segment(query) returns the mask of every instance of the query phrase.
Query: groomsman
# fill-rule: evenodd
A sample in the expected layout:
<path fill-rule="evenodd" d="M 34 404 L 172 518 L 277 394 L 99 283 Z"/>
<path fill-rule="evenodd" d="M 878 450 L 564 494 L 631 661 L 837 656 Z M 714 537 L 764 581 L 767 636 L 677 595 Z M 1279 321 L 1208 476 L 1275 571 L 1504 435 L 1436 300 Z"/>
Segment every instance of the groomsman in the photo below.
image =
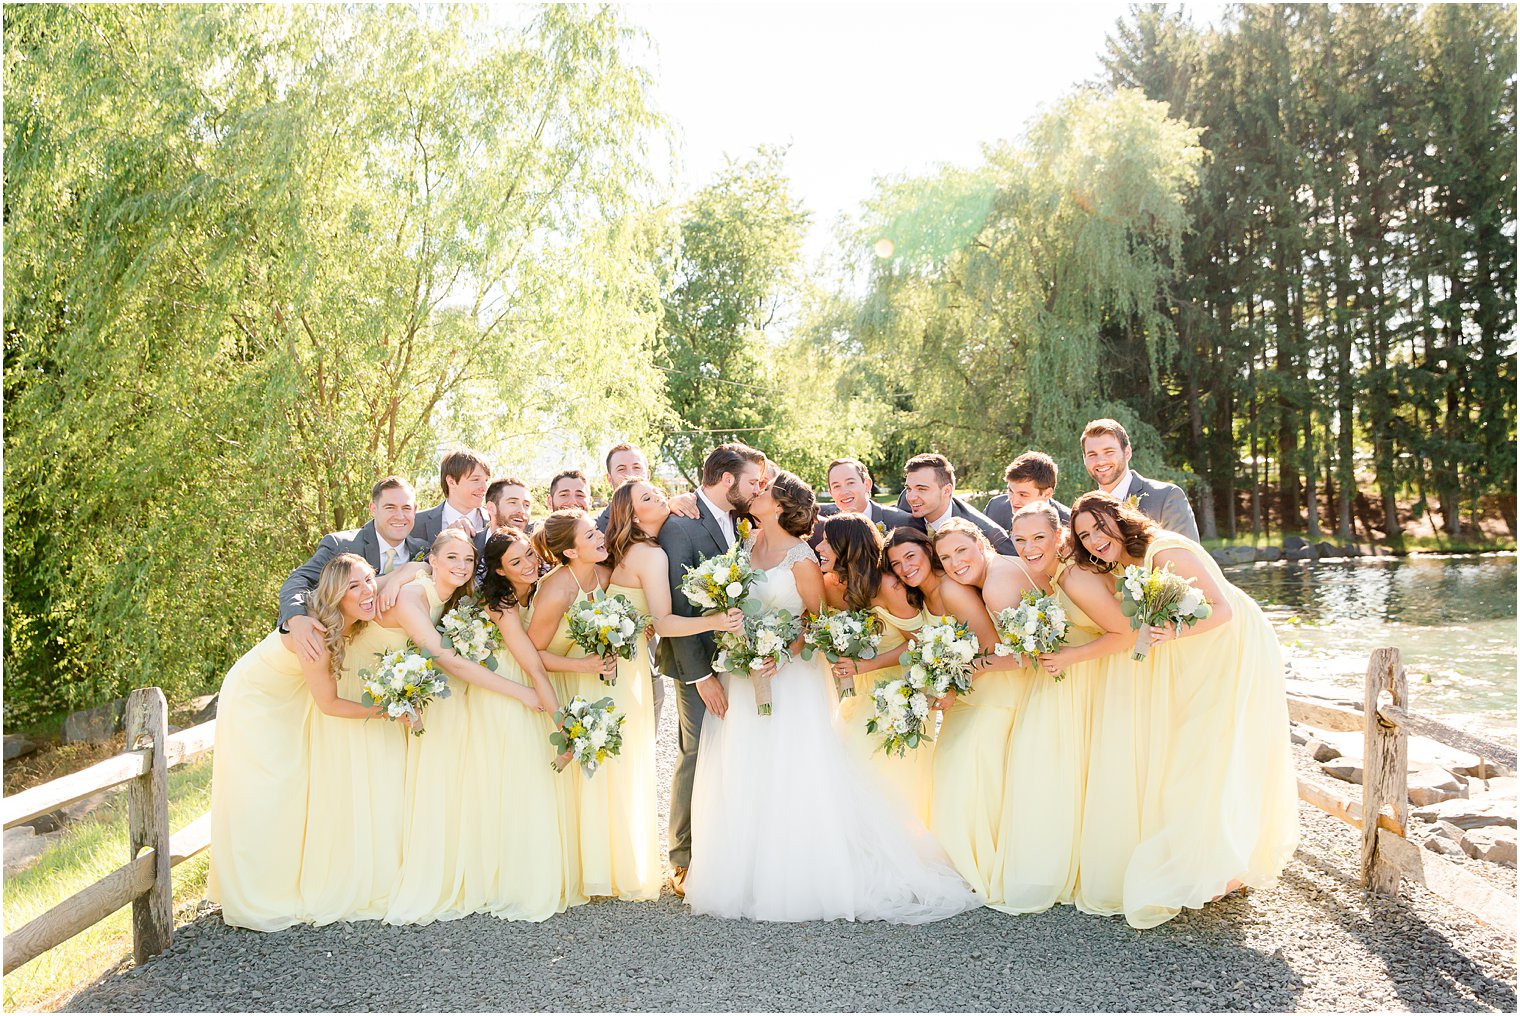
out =
<path fill-rule="evenodd" d="M 605 461 L 607 484 L 614 491 L 625 483 L 635 480 L 647 480 L 649 475 L 647 458 L 639 449 L 625 442 L 616 445 L 608 451 Z M 610 516 L 610 504 L 604 507 L 596 519 L 597 528 L 605 534 Z"/>
<path fill-rule="evenodd" d="M 490 465 L 483 455 L 471 449 L 461 448 L 449 452 L 440 463 L 440 483 L 445 500 L 437 506 L 417 513 L 413 537 L 428 547 L 443 529 L 454 526 L 473 536 L 489 527 L 484 505 L 485 495 L 490 483 Z"/>
<path fill-rule="evenodd" d="M 1069 525 L 1069 508 L 1055 499 L 1053 495 L 1058 475 L 1057 465 L 1049 455 L 1036 451 L 1027 451 L 1014 459 L 1005 472 L 1006 494 L 999 494 L 988 503 L 985 515 L 1005 530 L 1010 530 L 1013 514 L 1026 505 L 1038 501 L 1046 501 L 1056 509 L 1062 525 Z"/>
<path fill-rule="evenodd" d="M 818 521 L 808 543 L 815 549 L 822 540 L 823 520 L 841 512 L 853 512 L 867 515 L 873 523 L 887 533 L 901 525 L 910 525 L 914 518 L 907 512 L 878 504 L 871 499 L 874 482 L 866 466 L 855 458 L 839 458 L 829 465 L 826 475 L 827 486 L 834 503 L 820 505 Z"/>
<path fill-rule="evenodd" d="M 1139 510 L 1165 528 L 1198 542 L 1199 535 L 1193 511 L 1184 491 L 1174 484 L 1146 479 L 1129 468 L 1132 451 L 1126 429 L 1118 422 L 1107 418 L 1091 421 L 1082 432 L 1081 444 L 1085 466 L 1090 476 L 1104 492 L 1112 494 L 1122 501 L 1134 495 Z"/>
<path fill-rule="evenodd" d="M 551 479 L 549 487 L 549 512 L 570 508 L 578 508 L 584 511 L 590 511 L 590 492 L 589 481 L 582 471 L 572 468 L 562 470 Z"/>
<path fill-rule="evenodd" d="M 485 504 L 490 530 L 511 526 L 528 534 L 533 526 L 531 518 L 532 502 L 530 488 L 526 482 L 514 476 L 495 479 L 487 488 Z"/>
<path fill-rule="evenodd" d="M 905 465 L 904 490 L 898 505 L 906 504 L 913 517 L 911 524 L 921 531 L 932 533 L 944 522 L 953 517 L 965 519 L 981 529 L 997 553 L 1007 556 L 1017 556 L 1013 543 L 1006 532 L 986 516 L 955 495 L 955 475 L 953 466 L 945 456 L 933 452 L 911 457 Z"/>
<path fill-rule="evenodd" d="M 661 529 L 658 542 L 668 555 L 672 608 L 677 615 L 692 617 L 702 613 L 681 593 L 681 581 L 687 568 L 733 547 L 737 537 L 734 515 L 744 513 L 763 488 L 767 457 L 761 451 L 739 443 L 727 443 L 712 450 L 704 461 L 701 485 L 697 493 L 699 517 L 694 520 L 672 515 Z M 673 890 L 684 897 L 684 884 L 691 853 L 691 796 L 703 718 L 708 710 L 721 719 L 728 710 L 723 684 L 712 675 L 711 662 L 716 652 L 712 634 L 659 639 L 660 670 L 675 680 L 679 718 L 679 754 L 671 786 L 668 841 L 670 861 L 674 869 Z"/>
<path fill-rule="evenodd" d="M 369 505 L 371 520 L 359 529 L 329 533 L 320 540 L 312 556 L 287 577 L 280 590 L 278 627 L 286 647 L 310 662 L 321 656 L 324 627 L 306 615 L 306 599 L 315 589 L 323 567 L 336 556 L 345 553 L 359 554 L 382 576 L 391 573 L 427 548 L 428 544 L 413 537 L 416 516 L 415 495 L 410 485 L 398 476 L 386 476 L 373 486 Z"/>

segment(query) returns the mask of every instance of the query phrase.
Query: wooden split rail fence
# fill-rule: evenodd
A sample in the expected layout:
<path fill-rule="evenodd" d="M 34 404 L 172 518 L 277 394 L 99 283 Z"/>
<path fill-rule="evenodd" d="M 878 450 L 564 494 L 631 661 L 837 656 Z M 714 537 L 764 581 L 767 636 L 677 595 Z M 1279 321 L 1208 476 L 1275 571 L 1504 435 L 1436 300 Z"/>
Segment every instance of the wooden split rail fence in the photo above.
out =
<path fill-rule="evenodd" d="M 173 931 L 172 867 L 208 848 L 210 837 L 210 815 L 206 813 L 172 836 L 169 829 L 167 769 L 206 756 L 214 746 L 215 720 L 169 735 L 167 731 L 167 702 L 160 688 L 135 689 L 127 700 L 125 714 L 126 751 L 85 769 L 4 798 L 0 805 L 5 830 L 101 791 L 127 784 L 131 861 L 3 937 L 3 970 L 7 974 L 131 903 L 134 961 L 140 964 L 168 947 Z"/>
<path fill-rule="evenodd" d="M 210 815 L 203 815 L 171 836 L 168 819 L 167 769 L 205 756 L 214 746 L 215 720 L 169 736 L 166 699 L 159 688 L 133 690 L 126 704 L 127 751 L 85 769 L 5 798 L 0 806 L 6 830 L 101 791 L 127 783 L 131 861 L 4 937 L 4 972 L 10 972 L 131 903 L 134 960 L 140 964 L 168 947 L 173 933 L 171 868 L 209 847 Z M 1406 680 L 1397 649 L 1375 651 L 1368 668 L 1364 710 L 1360 712 L 1290 694 L 1289 713 L 1298 722 L 1329 731 L 1364 731 L 1365 740 L 1363 793 L 1361 803 L 1301 779 L 1298 794 L 1305 801 L 1362 831 L 1361 876 L 1369 890 L 1396 895 L 1402 879 L 1417 883 L 1514 936 L 1516 901 L 1455 863 L 1408 841 L 1407 737 L 1418 732 L 1515 767 L 1514 751 L 1408 712 Z"/>

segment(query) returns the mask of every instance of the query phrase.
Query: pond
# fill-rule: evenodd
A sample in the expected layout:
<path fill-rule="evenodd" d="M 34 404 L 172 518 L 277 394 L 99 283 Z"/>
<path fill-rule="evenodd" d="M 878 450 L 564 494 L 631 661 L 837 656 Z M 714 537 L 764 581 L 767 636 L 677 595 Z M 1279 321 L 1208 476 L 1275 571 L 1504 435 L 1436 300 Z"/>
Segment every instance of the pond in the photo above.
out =
<path fill-rule="evenodd" d="M 1516 556 L 1509 553 L 1478 556 L 1426 556 L 1339 561 L 1262 563 L 1225 568 L 1229 580 L 1262 603 L 1299 675 L 1343 686 L 1361 695 L 1371 650 L 1389 645 L 1400 649 L 1409 677 L 1412 709 L 1513 743 L 1516 718 Z"/>

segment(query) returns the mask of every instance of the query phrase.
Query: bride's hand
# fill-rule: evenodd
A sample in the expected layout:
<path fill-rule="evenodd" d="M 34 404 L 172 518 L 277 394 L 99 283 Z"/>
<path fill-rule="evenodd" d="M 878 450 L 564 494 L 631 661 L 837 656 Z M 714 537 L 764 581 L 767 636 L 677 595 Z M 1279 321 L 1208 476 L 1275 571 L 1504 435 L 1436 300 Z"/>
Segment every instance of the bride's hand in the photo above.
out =
<path fill-rule="evenodd" d="M 735 608 L 731 608 L 724 613 L 712 615 L 714 627 L 710 630 L 717 632 L 741 633 L 743 630 L 745 616 L 742 610 Z"/>
<path fill-rule="evenodd" d="M 777 661 L 772 657 L 767 657 L 763 665 L 751 670 L 751 677 L 760 677 L 762 680 L 774 677 L 777 669 Z"/>
<path fill-rule="evenodd" d="M 860 672 L 858 661 L 846 657 L 831 665 L 833 676 L 838 679 L 859 677 Z"/>

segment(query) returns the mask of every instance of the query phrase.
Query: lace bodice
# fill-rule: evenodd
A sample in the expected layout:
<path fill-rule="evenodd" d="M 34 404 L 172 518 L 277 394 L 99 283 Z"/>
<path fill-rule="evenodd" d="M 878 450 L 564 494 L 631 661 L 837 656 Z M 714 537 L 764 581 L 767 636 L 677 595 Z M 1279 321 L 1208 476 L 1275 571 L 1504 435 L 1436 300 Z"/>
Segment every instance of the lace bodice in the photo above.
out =
<path fill-rule="evenodd" d="M 756 569 L 758 577 L 753 590 L 767 613 L 784 609 L 795 615 L 802 613 L 803 605 L 792 568 L 795 564 L 804 560 L 818 560 L 810 547 L 804 542 L 793 546 L 778 564 L 768 569 Z"/>

